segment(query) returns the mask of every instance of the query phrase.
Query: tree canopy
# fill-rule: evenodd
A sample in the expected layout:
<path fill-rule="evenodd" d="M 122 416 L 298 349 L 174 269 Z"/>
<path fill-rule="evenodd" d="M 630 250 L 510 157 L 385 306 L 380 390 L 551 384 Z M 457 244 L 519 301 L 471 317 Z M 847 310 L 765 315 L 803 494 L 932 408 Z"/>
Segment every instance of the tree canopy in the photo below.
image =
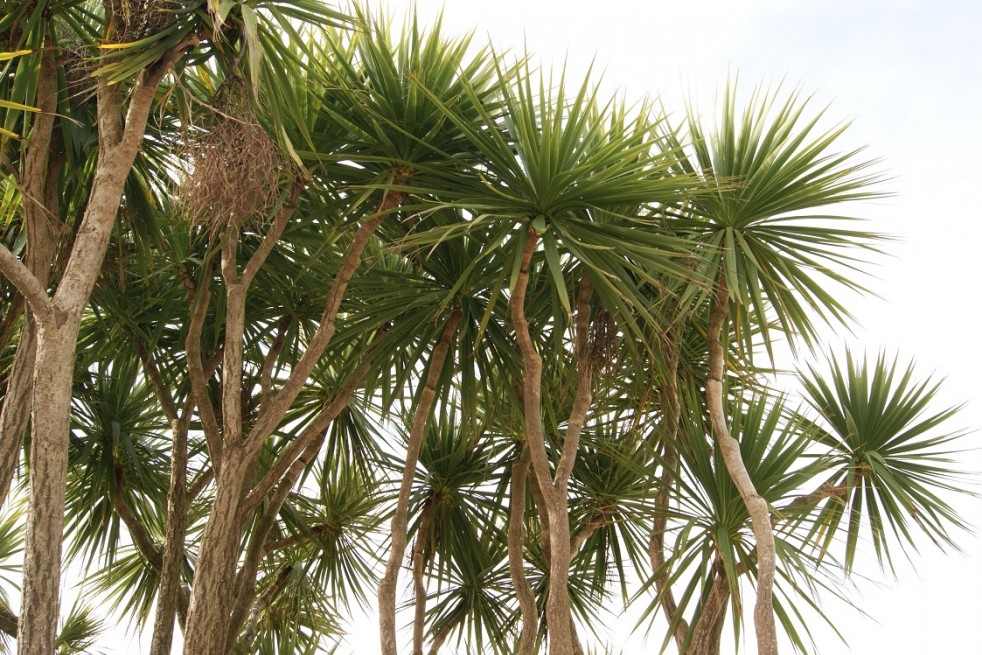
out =
<path fill-rule="evenodd" d="M 634 606 L 655 647 L 695 655 L 719 653 L 724 631 L 752 630 L 760 654 L 777 653 L 779 633 L 804 653 L 818 651 L 809 626 L 830 618 L 820 598 L 844 599 L 860 542 L 870 541 L 884 566 L 928 540 L 953 548 L 965 526 L 949 499 L 966 491 L 956 407 L 937 406 L 938 381 L 896 355 L 844 352 L 781 374 L 775 344 L 825 351 L 820 325 L 850 326 L 849 305 L 864 298 L 865 260 L 889 241 L 853 215 L 859 202 L 883 196 L 878 163 L 839 146 L 844 131 L 797 91 L 728 85 L 715 112 L 669 118 L 658 105 L 606 97 L 595 80 L 540 68 L 529 54 L 507 54 L 413 19 L 401 24 L 309 0 L 152 2 L 11 0 L 0 24 L 6 44 L 0 76 L 0 484 L 7 499 L 0 529 L 0 566 L 24 553 L 23 579 L 13 570 L 0 584 L 0 629 L 21 653 L 84 652 L 98 643 L 100 626 L 90 607 L 58 600 L 63 560 L 84 572 L 83 588 L 109 599 L 111 620 L 152 629 L 151 654 L 171 653 L 176 622 L 188 654 L 333 652 L 353 615 L 378 612 L 380 652 L 616 653 L 603 622 L 613 608 Z M 8 591 L 21 583 L 24 598 L 18 611 Z"/>

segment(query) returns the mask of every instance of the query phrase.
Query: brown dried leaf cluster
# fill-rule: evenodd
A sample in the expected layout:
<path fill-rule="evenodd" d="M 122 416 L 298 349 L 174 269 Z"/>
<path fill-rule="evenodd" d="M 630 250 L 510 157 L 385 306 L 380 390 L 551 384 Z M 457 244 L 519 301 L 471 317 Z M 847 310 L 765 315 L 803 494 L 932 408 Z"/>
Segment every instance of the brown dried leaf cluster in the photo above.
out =
<path fill-rule="evenodd" d="M 215 230 L 263 222 L 279 200 L 281 177 L 287 165 L 279 148 L 258 122 L 245 97 L 244 85 L 235 82 L 231 88 L 226 87 L 208 128 L 189 131 L 182 158 L 186 170 L 178 192 L 192 223 L 206 225 Z"/>
<path fill-rule="evenodd" d="M 168 25 L 173 19 L 175 14 L 174 10 L 180 6 L 180 2 L 176 0 L 104 0 L 104 4 L 106 15 L 109 19 L 107 37 L 110 42 L 119 43 L 127 43 L 158 32 Z"/>
<path fill-rule="evenodd" d="M 607 375 L 615 369 L 618 362 L 620 337 L 616 323 L 606 308 L 601 307 L 591 324 L 589 343 L 590 347 L 591 365 L 594 373 L 598 375 Z"/>

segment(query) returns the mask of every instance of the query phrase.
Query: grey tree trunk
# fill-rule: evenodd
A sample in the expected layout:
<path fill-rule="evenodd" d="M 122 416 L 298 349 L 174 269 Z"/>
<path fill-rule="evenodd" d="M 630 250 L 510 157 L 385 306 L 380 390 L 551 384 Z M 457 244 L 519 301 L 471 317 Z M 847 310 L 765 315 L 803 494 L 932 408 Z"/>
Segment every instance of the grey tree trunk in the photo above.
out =
<path fill-rule="evenodd" d="M 184 52 L 196 42 L 196 38 L 173 47 L 153 66 L 139 74 L 131 90 L 124 121 L 120 88 L 102 83 L 97 86 L 99 152 L 89 198 L 63 274 L 53 298 L 49 298 L 41 282 L 5 248 L 0 247 L 0 271 L 11 280 L 27 300 L 39 328 L 32 400 L 31 471 L 21 619 L 18 624 L 18 652 L 22 655 L 51 655 L 54 651 L 59 608 L 58 589 L 61 577 L 61 552 L 73 368 L 77 333 L 82 313 L 98 277 L 130 169 L 141 146 L 155 91 L 163 76 Z"/>
<path fill-rule="evenodd" d="M 54 49 L 48 48 L 42 53 L 37 94 L 37 105 L 40 111 L 35 118 L 22 172 L 23 186 L 23 213 L 27 236 L 25 264 L 43 288 L 47 290 L 62 228 L 58 215 L 57 193 L 53 183 L 57 178 L 60 163 L 52 159 L 52 145 L 57 105 L 57 71 Z M 5 501 L 18 464 L 28 422 L 37 344 L 37 324 L 31 313 L 26 312 L 0 415 L 0 506 Z"/>
<path fill-rule="evenodd" d="M 409 515 L 409 499 L 415 472 L 425 435 L 425 430 L 435 399 L 436 389 L 461 313 L 459 308 L 454 310 L 444 327 L 443 333 L 431 356 L 427 374 L 416 410 L 408 441 L 406 459 L 395 512 L 391 524 L 391 544 L 385 572 L 379 584 L 378 595 L 381 649 L 382 655 L 397 655 L 396 632 L 396 594 L 399 571 L 407 545 L 407 530 Z"/>
<path fill-rule="evenodd" d="M 34 377 L 30 469 L 29 509 L 26 531 L 23 593 L 17 639 L 19 655 L 51 655 L 54 651 L 59 612 L 59 592 L 61 580 L 61 551 L 68 455 L 67 443 L 75 346 L 78 324 L 77 319 L 60 327 L 46 321 L 41 324 L 38 336 L 36 372 Z"/>
<path fill-rule="evenodd" d="M 778 650 L 772 598 L 776 559 L 776 549 L 769 507 L 765 499 L 760 496 L 754 486 L 741 455 L 739 444 L 731 435 L 726 420 L 723 397 L 723 382 L 725 355 L 720 339 L 722 328 L 727 316 L 729 297 L 724 274 L 721 273 L 717 284 L 716 295 L 711 309 L 707 331 L 710 367 L 709 378 L 706 385 L 706 398 L 714 434 L 728 472 L 738 490 L 751 518 L 758 556 L 757 583 L 757 598 L 754 615 L 759 655 L 777 655 Z"/>

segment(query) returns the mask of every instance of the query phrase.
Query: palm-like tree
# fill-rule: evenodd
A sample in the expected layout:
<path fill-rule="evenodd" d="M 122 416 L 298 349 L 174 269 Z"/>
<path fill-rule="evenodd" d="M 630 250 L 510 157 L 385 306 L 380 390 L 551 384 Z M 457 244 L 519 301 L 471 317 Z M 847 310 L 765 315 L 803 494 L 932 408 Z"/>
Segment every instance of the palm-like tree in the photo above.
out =
<path fill-rule="evenodd" d="M 704 130 L 695 111 L 690 111 L 688 123 L 693 155 L 679 154 L 679 169 L 684 172 L 704 176 L 712 190 L 693 199 L 678 228 L 706 244 L 704 274 L 713 281 L 706 331 L 709 351 L 709 373 L 706 385 L 706 401 L 718 447 L 753 521 L 758 565 L 756 617 L 758 652 L 769 655 L 776 652 L 777 640 L 771 597 L 777 554 L 767 501 L 755 487 L 741 455 L 739 442 L 730 434 L 724 404 L 723 378 L 728 337 L 723 328 L 729 323 L 745 353 L 753 353 L 753 326 L 758 325 L 765 345 L 770 352 L 772 319 L 789 337 L 800 335 L 808 342 L 815 337 L 812 313 L 827 320 L 842 321 L 848 316 L 842 302 L 822 288 L 831 281 L 847 289 L 862 289 L 854 279 L 856 250 L 869 249 L 878 236 L 828 223 L 837 218 L 814 214 L 826 207 L 878 195 L 870 188 L 879 178 L 865 173 L 871 162 L 857 161 L 855 152 L 838 154 L 832 149 L 845 128 L 841 126 L 822 132 L 816 127 L 821 117 L 805 118 L 806 104 L 794 94 L 782 104 L 775 93 L 756 92 L 741 112 L 737 105 L 735 87 L 726 88 L 719 123 L 710 133 Z M 667 141 L 677 145 L 673 134 Z"/>
<path fill-rule="evenodd" d="M 807 409 L 770 393 L 753 356 L 777 331 L 816 343 L 815 319 L 847 319 L 845 303 L 822 286 L 830 280 L 859 291 L 853 266 L 878 237 L 814 214 L 824 207 L 874 195 L 865 162 L 832 153 L 842 128 L 820 133 L 797 98 L 756 95 L 742 114 L 729 90 L 718 127 L 706 131 L 694 116 L 676 133 L 653 106 L 605 102 L 594 84 L 536 72 L 525 56 L 515 61 L 411 21 L 400 30 L 356 12 L 356 30 L 296 28 L 297 21 L 340 21 L 343 17 L 309 1 L 191 4 L 169 15 L 104 13 L 85 2 L 26 4 L 1 20 L 20 45 L 2 60 L 0 229 L 5 317 L 0 326 L 4 456 L 15 463 L 24 439 L 26 382 L 50 328 L 70 342 L 71 424 L 66 424 L 69 557 L 89 570 L 89 586 L 109 595 L 119 614 L 155 624 L 151 653 L 168 654 L 175 620 L 185 632 L 186 653 L 329 652 L 353 607 L 368 605 L 377 580 L 383 652 L 397 653 L 398 576 L 410 550 L 414 654 L 459 645 L 465 651 L 578 653 L 588 651 L 612 602 L 646 599 L 669 618 L 665 641 L 690 654 L 718 652 L 727 616 L 739 631 L 746 581 L 757 584 L 760 651 L 772 647 L 777 622 L 802 650 L 809 638 L 803 612 L 828 576 L 849 572 L 864 524 L 886 562 L 893 533 L 908 547 L 916 524 L 944 544 L 959 522 L 942 497 L 958 487 L 942 452 L 956 436 L 939 433 L 955 410 L 923 415 L 936 389 L 884 360 L 805 375 Z M 88 242 L 91 208 L 116 196 L 98 226 L 107 256 L 92 250 L 92 292 L 70 307 L 59 304 L 62 286 L 79 289 L 80 258 L 58 257 L 46 235 L 62 232 L 66 254 Z M 42 652 L 36 594 L 26 600 L 27 619 L 0 611 L 0 630 L 21 628 L 24 652 Z M 47 49 L 92 48 L 106 19 L 113 29 L 87 77 Z M 31 441 L 34 479 L 46 464 L 41 420 Z M 53 65 L 64 72 L 65 88 L 28 83 Z M 109 161 L 125 173 L 108 190 L 98 174 Z M 126 154 L 110 142 L 123 104 Z M 90 639 L 90 625 L 75 620 L 76 645 Z M 40 507 L 35 496 L 32 512 L 51 517 L 64 503 Z M 65 316 L 78 333 L 58 332 Z M 649 563 L 651 584 L 637 585 Z"/>

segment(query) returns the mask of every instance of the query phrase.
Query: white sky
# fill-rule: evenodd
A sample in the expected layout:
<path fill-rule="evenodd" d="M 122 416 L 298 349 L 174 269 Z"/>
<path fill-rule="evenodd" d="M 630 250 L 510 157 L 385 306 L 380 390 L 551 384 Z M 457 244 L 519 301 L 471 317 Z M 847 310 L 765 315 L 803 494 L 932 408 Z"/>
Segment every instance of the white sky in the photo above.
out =
<path fill-rule="evenodd" d="M 573 77 L 595 59 L 612 91 L 622 87 L 630 97 L 661 96 L 670 112 L 689 96 L 709 113 L 714 94 L 732 73 L 739 73 L 743 89 L 765 80 L 815 93 L 816 107 L 829 103 L 833 120 L 854 120 L 845 142 L 849 146 L 869 145 L 868 156 L 882 158 L 895 197 L 854 211 L 875 220 L 873 227 L 900 238 L 888 247 L 895 257 L 881 265 L 870 285 L 883 299 L 853 298 L 850 305 L 860 326 L 847 342 L 833 334 L 830 349 L 849 343 L 857 350 L 897 352 L 916 359 L 924 375 L 934 371 L 947 378 L 944 403 L 969 402 L 957 427 L 982 428 L 978 378 L 982 367 L 982 339 L 978 336 L 981 295 L 975 287 L 982 234 L 977 205 L 969 200 L 982 181 L 976 159 L 982 151 L 982 128 L 976 114 L 982 103 L 982 4 L 965 0 L 908 1 L 903 0 L 747 1 L 686 0 L 672 3 L 656 0 L 495 0 L 491 2 L 417 0 L 419 17 L 426 23 L 445 7 L 444 28 L 451 34 L 476 29 L 478 40 L 490 38 L 498 50 L 528 48 L 548 64 L 560 65 L 566 57 Z M 897 560 L 899 580 L 879 573 L 874 562 L 860 571 L 881 584 L 860 581 L 859 604 L 876 620 L 862 619 L 856 611 L 829 601 L 827 608 L 852 648 L 844 646 L 827 630 L 815 630 L 820 652 L 913 655 L 939 652 L 976 653 L 982 640 L 982 542 L 972 535 L 961 538 L 965 554 L 944 556 L 927 543 L 911 563 Z M 371 622 L 350 640 L 356 654 L 376 652 L 377 635 Z M 982 527 L 982 501 L 960 501 L 957 505 L 969 522 Z M 657 652 L 662 628 L 655 626 L 656 639 L 643 650 L 637 637 L 624 644 L 624 653 Z M 982 472 L 982 454 L 976 452 L 965 457 L 965 468 Z M 388 0 L 388 9 L 400 18 L 412 2 Z M 149 648 L 147 636 L 141 646 L 114 644 L 120 653 Z M 750 638 L 740 652 L 755 653 Z M 982 441 L 982 432 L 969 436 L 970 443 Z"/>

